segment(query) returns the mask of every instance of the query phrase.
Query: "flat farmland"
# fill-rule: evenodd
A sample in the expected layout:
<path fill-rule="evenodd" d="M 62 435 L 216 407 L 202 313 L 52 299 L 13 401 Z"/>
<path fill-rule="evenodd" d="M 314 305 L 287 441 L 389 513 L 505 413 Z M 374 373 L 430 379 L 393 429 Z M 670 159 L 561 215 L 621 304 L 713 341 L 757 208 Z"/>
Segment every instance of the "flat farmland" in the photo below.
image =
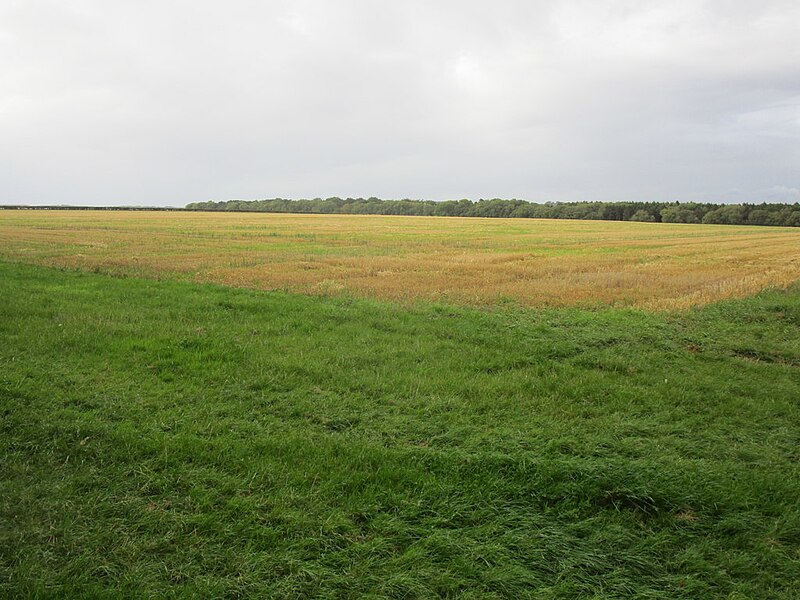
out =
<path fill-rule="evenodd" d="M 318 295 L 348 294 L 408 303 L 422 299 L 464 305 L 482 305 L 512 302 L 525 306 L 614 306 L 662 310 L 681 309 L 733 297 L 744 297 L 767 287 L 783 288 L 800 277 L 800 230 L 786 228 L 587 221 L 241 213 L 77 211 L 0 211 L 0 258 L 21 263 L 84 269 L 100 273 L 208 282 L 262 290 L 280 290 Z"/>
<path fill-rule="evenodd" d="M 595 222 L 355 216 L 83 211 L 0 211 L 0 598 L 217 598 L 532 599 L 800 599 L 800 283 L 800 229 Z"/>

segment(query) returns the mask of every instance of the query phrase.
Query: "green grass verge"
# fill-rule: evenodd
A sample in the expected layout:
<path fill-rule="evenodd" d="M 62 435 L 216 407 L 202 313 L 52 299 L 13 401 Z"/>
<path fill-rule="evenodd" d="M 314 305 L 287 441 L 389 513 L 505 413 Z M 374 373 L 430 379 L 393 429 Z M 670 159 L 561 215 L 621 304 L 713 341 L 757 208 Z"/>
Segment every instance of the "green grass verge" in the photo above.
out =
<path fill-rule="evenodd" d="M 0 593 L 10 597 L 525 598 L 797 598 L 800 588 L 800 289 L 767 293 L 672 316 L 631 311 L 527 310 L 512 307 L 486 311 L 427 305 L 405 310 L 386 303 L 256 292 L 185 283 L 144 281 L 0 263 Z"/>

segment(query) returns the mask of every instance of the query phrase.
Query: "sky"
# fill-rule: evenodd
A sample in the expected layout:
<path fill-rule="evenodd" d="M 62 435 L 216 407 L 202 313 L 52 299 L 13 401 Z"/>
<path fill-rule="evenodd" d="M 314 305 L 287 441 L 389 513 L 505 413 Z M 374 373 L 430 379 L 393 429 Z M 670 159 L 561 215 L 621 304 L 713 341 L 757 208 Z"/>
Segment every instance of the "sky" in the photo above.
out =
<path fill-rule="evenodd" d="M 54 204 L 180 206 L 194 201 L 265 198 L 364 197 L 434 199 L 518 198 L 533 201 L 625 201 L 800 202 L 800 2 L 796 0 L 627 0 L 359 1 L 353 0 L 227 1 L 0 0 L 0 204 Z"/>

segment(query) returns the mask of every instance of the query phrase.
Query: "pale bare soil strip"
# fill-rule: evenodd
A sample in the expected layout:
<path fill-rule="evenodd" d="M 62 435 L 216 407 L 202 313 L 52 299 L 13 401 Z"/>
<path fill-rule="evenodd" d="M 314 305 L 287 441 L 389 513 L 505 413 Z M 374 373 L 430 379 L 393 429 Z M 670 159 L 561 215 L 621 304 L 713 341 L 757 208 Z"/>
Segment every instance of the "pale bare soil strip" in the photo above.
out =
<path fill-rule="evenodd" d="M 0 258 L 27 263 L 79 268 L 114 274 L 190 279 L 258 289 L 277 289 L 316 294 L 348 293 L 403 302 L 430 300 L 479 305 L 510 301 L 531 306 L 627 306 L 650 309 L 680 309 L 726 298 L 746 296 L 769 286 L 783 287 L 800 278 L 800 229 L 711 225 L 685 225 L 586 221 L 238 213 L 183 213 L 91 211 L 0 211 Z"/>

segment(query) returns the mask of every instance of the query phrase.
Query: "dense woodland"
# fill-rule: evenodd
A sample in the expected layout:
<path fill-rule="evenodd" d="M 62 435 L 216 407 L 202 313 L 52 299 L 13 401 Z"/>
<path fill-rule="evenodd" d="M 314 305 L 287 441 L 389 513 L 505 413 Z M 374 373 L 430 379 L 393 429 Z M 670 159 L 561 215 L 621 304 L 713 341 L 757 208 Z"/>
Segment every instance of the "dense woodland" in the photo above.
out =
<path fill-rule="evenodd" d="M 188 210 L 297 213 L 356 214 L 483 217 L 540 218 L 720 224 L 786 226 L 800 226 L 800 204 L 745 204 L 723 205 L 710 203 L 648 202 L 575 202 L 538 204 L 521 200 L 494 199 L 438 201 L 420 200 L 383 200 L 376 198 L 322 198 L 293 200 L 279 198 L 249 201 L 235 200 L 216 202 L 212 201 L 187 204 Z"/>

